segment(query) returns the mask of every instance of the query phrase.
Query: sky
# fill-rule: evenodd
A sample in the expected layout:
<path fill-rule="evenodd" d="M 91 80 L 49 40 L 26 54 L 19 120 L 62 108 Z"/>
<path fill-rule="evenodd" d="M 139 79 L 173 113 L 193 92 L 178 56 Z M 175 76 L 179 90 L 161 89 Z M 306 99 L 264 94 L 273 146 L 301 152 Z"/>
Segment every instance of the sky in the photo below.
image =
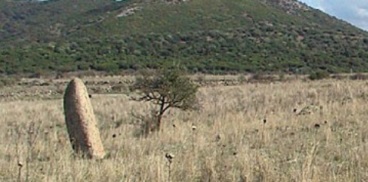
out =
<path fill-rule="evenodd" d="M 319 9 L 330 15 L 334 16 L 338 18 L 346 21 L 358 27 L 367 31 L 368 31 L 368 0 L 299 0 L 314 8 Z"/>

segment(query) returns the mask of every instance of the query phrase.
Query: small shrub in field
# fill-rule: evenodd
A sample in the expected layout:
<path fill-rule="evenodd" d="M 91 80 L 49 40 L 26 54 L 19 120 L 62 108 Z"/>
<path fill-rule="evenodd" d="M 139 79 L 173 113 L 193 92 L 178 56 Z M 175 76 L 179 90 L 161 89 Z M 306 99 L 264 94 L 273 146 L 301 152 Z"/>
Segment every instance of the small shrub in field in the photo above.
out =
<path fill-rule="evenodd" d="M 159 130 L 158 126 L 157 117 L 157 113 L 155 109 L 152 109 L 149 114 L 146 114 L 144 115 L 132 113 L 133 117 L 137 119 L 138 120 L 133 123 L 139 126 L 136 131 L 135 129 L 133 136 L 134 135 L 135 137 L 148 136 L 149 133 Z"/>
<path fill-rule="evenodd" d="M 0 87 L 8 86 L 12 86 L 17 84 L 19 80 L 15 78 L 5 77 L 0 77 Z"/>
<path fill-rule="evenodd" d="M 197 81 L 200 85 L 204 84 L 206 80 L 205 75 L 201 74 L 202 75 L 198 75 L 196 81 L 197 79 Z"/>
<path fill-rule="evenodd" d="M 242 74 L 237 77 L 239 78 L 237 78 L 239 83 L 244 83 L 248 80 L 247 79 L 244 74 Z"/>
<path fill-rule="evenodd" d="M 255 73 L 257 74 L 253 74 L 248 80 L 249 82 L 254 83 L 263 83 L 272 82 L 276 81 L 276 78 L 274 76 L 270 75 L 268 75 L 260 73 Z"/>
<path fill-rule="evenodd" d="M 309 76 L 308 78 L 311 80 L 317 80 L 326 79 L 330 77 L 329 73 L 327 71 L 319 70 L 318 71 L 312 72 Z"/>
<path fill-rule="evenodd" d="M 335 75 L 329 76 L 333 79 L 340 80 L 352 78 L 350 76 L 338 74 L 333 74 Z"/>
<path fill-rule="evenodd" d="M 283 73 L 279 73 L 278 77 L 279 81 L 285 81 L 286 79 L 286 75 Z"/>
<path fill-rule="evenodd" d="M 150 128 L 145 129 L 145 131 L 150 132 L 159 130 L 161 125 L 162 117 L 167 110 L 171 108 L 177 108 L 183 110 L 187 110 L 194 109 L 197 103 L 196 93 L 198 89 L 198 86 L 194 85 L 180 68 L 166 68 L 151 72 L 146 72 L 137 77 L 135 83 L 131 87 L 132 92 L 135 90 L 139 92 L 140 96 L 137 98 L 133 98 L 134 100 L 141 101 L 147 101 L 151 102 L 158 107 L 153 111 L 152 110 L 150 117 L 153 123 L 149 123 Z"/>

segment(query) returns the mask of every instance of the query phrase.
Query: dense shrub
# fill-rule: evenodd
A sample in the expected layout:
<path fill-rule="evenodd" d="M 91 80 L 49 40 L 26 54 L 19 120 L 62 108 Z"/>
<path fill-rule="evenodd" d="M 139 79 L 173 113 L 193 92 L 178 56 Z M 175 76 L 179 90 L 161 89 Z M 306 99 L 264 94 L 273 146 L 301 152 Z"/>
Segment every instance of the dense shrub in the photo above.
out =
<path fill-rule="evenodd" d="M 319 71 L 315 71 L 310 74 L 308 78 L 311 80 L 319 80 L 329 78 L 330 76 L 328 72 L 323 70 L 317 70 Z"/>

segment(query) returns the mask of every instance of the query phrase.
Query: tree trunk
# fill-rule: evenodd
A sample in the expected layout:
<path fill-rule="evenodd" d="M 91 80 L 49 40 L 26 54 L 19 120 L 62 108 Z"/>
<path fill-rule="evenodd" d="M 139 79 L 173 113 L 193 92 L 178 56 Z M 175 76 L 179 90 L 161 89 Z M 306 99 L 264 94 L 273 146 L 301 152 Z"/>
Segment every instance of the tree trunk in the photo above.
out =
<path fill-rule="evenodd" d="M 160 112 L 157 117 L 157 124 L 156 122 L 157 131 L 160 131 L 161 127 L 162 115 L 164 114 Z"/>

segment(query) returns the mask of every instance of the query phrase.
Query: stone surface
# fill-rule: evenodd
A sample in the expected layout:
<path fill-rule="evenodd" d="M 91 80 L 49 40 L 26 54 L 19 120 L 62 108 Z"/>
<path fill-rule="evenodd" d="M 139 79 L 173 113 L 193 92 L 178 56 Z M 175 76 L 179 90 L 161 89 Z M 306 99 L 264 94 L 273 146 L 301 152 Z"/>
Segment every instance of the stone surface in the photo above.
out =
<path fill-rule="evenodd" d="M 85 86 L 81 79 L 77 78 L 73 78 L 69 83 L 65 91 L 64 98 L 64 111 L 66 123 L 70 141 L 72 145 L 73 150 L 79 155 L 85 156 L 91 158 L 101 159 L 105 156 L 105 152 L 103 146 L 100 136 L 100 133 L 97 124 L 92 105 L 90 101 L 89 95 Z"/>

